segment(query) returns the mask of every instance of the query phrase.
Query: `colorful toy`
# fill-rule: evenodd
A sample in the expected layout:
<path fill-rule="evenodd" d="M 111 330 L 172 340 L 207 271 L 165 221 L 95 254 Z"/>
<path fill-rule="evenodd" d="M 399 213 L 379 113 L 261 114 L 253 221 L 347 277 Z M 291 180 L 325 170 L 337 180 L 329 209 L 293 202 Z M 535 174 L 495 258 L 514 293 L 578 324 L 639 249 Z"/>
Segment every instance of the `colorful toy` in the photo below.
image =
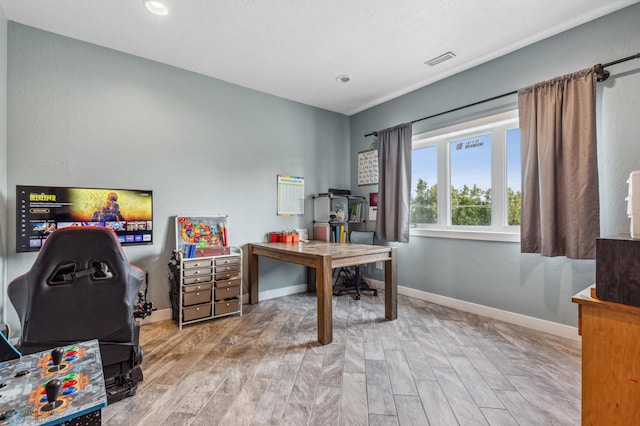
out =
<path fill-rule="evenodd" d="M 220 233 L 218 228 L 213 228 L 209 224 L 193 222 L 181 216 L 178 220 L 181 228 L 181 234 L 182 238 L 185 243 L 194 244 L 198 247 L 211 247 L 221 245 L 224 233 L 224 227 Z"/>

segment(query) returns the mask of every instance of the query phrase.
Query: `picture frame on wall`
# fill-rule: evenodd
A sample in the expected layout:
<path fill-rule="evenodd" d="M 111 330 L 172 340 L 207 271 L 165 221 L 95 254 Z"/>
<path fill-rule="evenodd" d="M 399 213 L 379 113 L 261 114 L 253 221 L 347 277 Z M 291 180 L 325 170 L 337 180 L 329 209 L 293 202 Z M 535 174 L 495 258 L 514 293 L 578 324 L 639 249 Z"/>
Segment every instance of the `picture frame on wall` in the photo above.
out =
<path fill-rule="evenodd" d="M 358 152 L 358 186 L 374 185 L 378 184 L 378 149 L 371 149 L 369 150 Z"/>

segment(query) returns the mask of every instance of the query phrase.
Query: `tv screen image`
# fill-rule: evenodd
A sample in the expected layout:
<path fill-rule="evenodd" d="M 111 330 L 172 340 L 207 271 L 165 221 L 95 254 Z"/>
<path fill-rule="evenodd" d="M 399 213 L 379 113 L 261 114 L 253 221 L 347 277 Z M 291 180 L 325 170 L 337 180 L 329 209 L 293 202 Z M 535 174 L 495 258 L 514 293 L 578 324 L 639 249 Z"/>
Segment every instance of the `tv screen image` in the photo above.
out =
<path fill-rule="evenodd" d="M 122 245 L 152 244 L 153 216 L 152 190 L 39 186 L 18 186 L 16 188 L 17 230 L 17 252 L 25 252 L 38 251 L 50 233 L 56 229 L 71 226 L 102 226 L 114 229 Z"/>

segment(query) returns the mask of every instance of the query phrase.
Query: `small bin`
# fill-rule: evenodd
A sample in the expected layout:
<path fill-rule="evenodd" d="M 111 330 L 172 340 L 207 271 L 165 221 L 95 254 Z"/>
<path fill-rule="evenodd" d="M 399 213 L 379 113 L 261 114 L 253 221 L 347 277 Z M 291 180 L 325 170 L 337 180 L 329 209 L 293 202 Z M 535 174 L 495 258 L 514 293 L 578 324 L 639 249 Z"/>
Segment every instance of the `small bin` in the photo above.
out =
<path fill-rule="evenodd" d="M 183 305 L 188 306 L 206 303 L 211 301 L 211 289 L 203 291 L 185 292 L 183 295 Z"/>
<path fill-rule="evenodd" d="M 183 308 L 183 321 L 185 322 L 203 318 L 210 317 L 211 315 L 212 306 L 211 303 L 206 303 L 208 304 L 197 305 L 185 308 Z"/>
<path fill-rule="evenodd" d="M 239 285 L 228 285 L 230 286 L 216 287 L 214 291 L 214 300 L 219 301 L 226 299 L 228 299 L 239 296 Z"/>
<path fill-rule="evenodd" d="M 209 268 L 186 269 L 183 272 L 183 276 L 186 277 L 191 277 L 199 275 L 211 275 L 213 271 L 211 267 L 207 267 Z"/>
<path fill-rule="evenodd" d="M 211 289 L 213 284 L 212 282 L 207 282 L 209 283 L 198 283 L 194 284 L 186 285 L 183 286 L 183 292 L 187 293 L 191 292 L 195 292 L 209 290 Z"/>
<path fill-rule="evenodd" d="M 216 273 L 214 277 L 215 281 L 220 281 L 229 280 L 237 278 L 239 278 L 240 274 L 240 271 L 235 270 L 237 271 L 233 271 L 218 273 Z"/>
<path fill-rule="evenodd" d="M 185 270 L 189 269 L 193 269 L 210 267 L 212 264 L 211 260 L 204 260 L 202 261 L 185 261 L 183 264 Z"/>
<path fill-rule="evenodd" d="M 222 315 L 239 311 L 239 299 L 233 300 L 227 300 L 219 302 L 214 302 L 214 315 Z"/>
<path fill-rule="evenodd" d="M 212 275 L 206 275 L 202 276 L 195 276 L 187 278 L 184 278 L 183 283 L 185 285 L 189 285 L 191 284 L 205 282 L 210 281 L 214 278 L 213 277 Z"/>
<path fill-rule="evenodd" d="M 240 263 L 240 257 L 238 256 L 231 256 L 227 257 L 215 258 L 215 266 L 234 265 L 239 265 Z"/>

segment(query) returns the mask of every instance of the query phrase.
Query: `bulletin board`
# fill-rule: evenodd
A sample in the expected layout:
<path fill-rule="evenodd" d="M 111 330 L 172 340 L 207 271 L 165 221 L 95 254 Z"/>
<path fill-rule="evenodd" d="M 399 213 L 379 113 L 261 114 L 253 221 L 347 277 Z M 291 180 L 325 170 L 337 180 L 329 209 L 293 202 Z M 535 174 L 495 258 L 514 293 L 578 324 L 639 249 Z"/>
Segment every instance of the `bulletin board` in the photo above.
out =
<path fill-rule="evenodd" d="M 358 186 L 373 185 L 378 184 L 378 152 L 376 148 L 371 150 L 363 151 L 358 153 Z"/>
<path fill-rule="evenodd" d="M 277 187 L 278 199 L 277 214 L 280 216 L 304 216 L 304 177 L 300 177 L 287 175 L 277 175 Z"/>

